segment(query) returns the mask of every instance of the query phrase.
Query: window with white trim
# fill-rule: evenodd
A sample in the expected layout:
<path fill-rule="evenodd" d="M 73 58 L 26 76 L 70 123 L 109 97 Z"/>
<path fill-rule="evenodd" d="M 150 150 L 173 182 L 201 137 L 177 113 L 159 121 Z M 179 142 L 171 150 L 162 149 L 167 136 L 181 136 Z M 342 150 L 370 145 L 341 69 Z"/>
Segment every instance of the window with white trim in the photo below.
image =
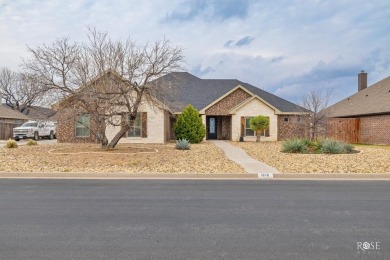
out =
<path fill-rule="evenodd" d="M 89 137 L 90 135 L 90 128 L 89 130 L 90 122 L 90 115 L 88 114 L 85 114 L 78 116 L 76 123 L 75 130 L 76 137 Z"/>
<path fill-rule="evenodd" d="M 250 120 L 254 117 L 246 117 L 245 120 L 245 136 L 255 136 L 255 132 L 251 129 L 250 124 Z"/>
<path fill-rule="evenodd" d="M 135 120 L 133 120 L 134 123 L 130 130 L 128 131 L 127 136 L 130 137 L 141 137 L 142 133 L 142 126 L 141 121 L 142 123 L 142 117 L 140 112 L 138 112 Z M 130 116 L 129 114 L 128 120 L 130 120 Z"/>
<path fill-rule="evenodd" d="M 256 135 L 255 131 L 252 130 L 250 126 L 250 120 L 254 117 L 245 117 L 245 136 L 256 136 Z M 261 136 L 267 136 L 266 133 L 268 129 L 269 131 L 269 128 L 267 129 L 263 131 L 262 130 Z"/>

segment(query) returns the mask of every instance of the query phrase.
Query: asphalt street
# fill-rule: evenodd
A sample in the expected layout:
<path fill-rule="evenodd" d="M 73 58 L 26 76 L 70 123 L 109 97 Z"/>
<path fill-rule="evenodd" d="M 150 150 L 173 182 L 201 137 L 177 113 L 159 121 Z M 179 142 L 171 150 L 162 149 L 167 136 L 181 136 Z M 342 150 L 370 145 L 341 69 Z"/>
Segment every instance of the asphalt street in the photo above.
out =
<path fill-rule="evenodd" d="M 390 259 L 390 182 L 370 181 L 263 181 L 163 180 L 70 180 L 26 179 L 0 179 L 0 259 Z"/>

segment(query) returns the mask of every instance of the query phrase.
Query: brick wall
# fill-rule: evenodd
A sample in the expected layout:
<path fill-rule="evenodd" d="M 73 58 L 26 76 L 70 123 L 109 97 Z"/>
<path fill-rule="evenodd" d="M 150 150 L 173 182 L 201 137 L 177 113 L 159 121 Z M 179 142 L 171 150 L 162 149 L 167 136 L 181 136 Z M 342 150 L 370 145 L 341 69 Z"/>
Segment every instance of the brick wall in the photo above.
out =
<path fill-rule="evenodd" d="M 223 140 L 231 140 L 231 116 L 219 116 L 221 117 L 217 117 L 217 138 Z"/>
<path fill-rule="evenodd" d="M 360 124 L 359 143 L 378 144 L 390 144 L 390 114 L 385 115 L 381 115 L 361 117 L 360 120 Z"/>
<path fill-rule="evenodd" d="M 97 141 L 93 129 L 97 129 L 95 121 L 93 117 L 90 118 L 90 129 L 91 129 L 89 137 L 76 137 L 76 128 L 77 111 L 71 107 L 61 107 L 57 113 L 57 134 L 56 136 L 59 143 L 96 143 Z"/>
<path fill-rule="evenodd" d="M 215 104 L 206 110 L 205 113 L 207 115 L 229 115 L 229 111 L 236 106 L 241 103 L 245 100 L 251 97 L 252 96 L 245 91 L 239 88 L 238 89 L 231 93 Z"/>
<path fill-rule="evenodd" d="M 278 115 L 278 140 L 284 140 L 294 138 L 309 138 L 308 116 L 298 115 Z"/>

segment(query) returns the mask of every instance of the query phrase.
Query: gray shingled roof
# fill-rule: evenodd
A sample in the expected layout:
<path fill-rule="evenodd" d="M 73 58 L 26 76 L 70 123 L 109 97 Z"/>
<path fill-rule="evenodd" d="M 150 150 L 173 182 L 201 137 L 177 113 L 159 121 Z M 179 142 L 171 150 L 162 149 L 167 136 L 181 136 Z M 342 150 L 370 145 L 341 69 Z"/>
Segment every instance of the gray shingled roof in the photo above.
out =
<path fill-rule="evenodd" d="M 166 75 L 156 80 L 157 85 L 163 85 L 168 86 L 168 91 L 172 90 L 173 94 L 166 93 L 164 96 L 164 100 L 168 101 L 169 105 L 174 112 L 180 112 L 186 105 L 191 104 L 199 110 L 204 108 L 239 85 L 241 85 L 249 91 L 263 99 L 273 106 L 280 110 L 282 112 L 302 112 L 304 109 L 286 100 L 258 88 L 247 83 L 245 83 L 235 79 L 201 79 L 186 72 L 175 72 Z M 162 99 L 159 95 L 156 97 Z"/>
<path fill-rule="evenodd" d="M 0 104 L 0 118 L 15 119 L 20 119 L 25 120 L 30 119 L 25 115 L 23 114 L 18 111 L 13 110 Z"/>
<path fill-rule="evenodd" d="M 390 114 L 390 77 L 388 77 L 378 82 L 335 104 L 326 109 L 327 116 L 332 117 L 349 117 L 365 115 L 384 114 Z"/>
<path fill-rule="evenodd" d="M 50 108 L 43 107 L 39 106 L 33 106 L 23 111 L 23 114 L 27 115 L 30 119 L 35 120 L 55 120 L 56 111 Z"/>

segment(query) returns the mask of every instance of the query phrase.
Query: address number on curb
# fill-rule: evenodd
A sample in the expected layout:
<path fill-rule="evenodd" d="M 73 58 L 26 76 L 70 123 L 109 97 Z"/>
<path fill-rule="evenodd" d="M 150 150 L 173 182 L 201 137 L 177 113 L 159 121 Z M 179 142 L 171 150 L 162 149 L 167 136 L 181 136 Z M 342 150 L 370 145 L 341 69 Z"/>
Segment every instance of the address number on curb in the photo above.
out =
<path fill-rule="evenodd" d="M 258 176 L 259 179 L 271 179 L 273 178 L 273 174 L 271 173 L 259 173 Z"/>

